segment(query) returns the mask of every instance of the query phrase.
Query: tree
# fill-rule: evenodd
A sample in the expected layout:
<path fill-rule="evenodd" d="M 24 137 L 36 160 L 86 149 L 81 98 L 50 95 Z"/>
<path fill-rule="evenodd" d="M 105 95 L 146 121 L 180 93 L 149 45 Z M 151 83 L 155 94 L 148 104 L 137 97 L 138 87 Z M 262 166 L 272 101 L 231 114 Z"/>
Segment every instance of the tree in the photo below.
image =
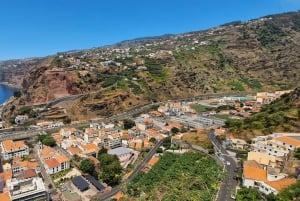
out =
<path fill-rule="evenodd" d="M 149 141 L 150 142 L 154 144 L 156 144 L 157 140 L 153 137 L 151 137 Z"/>
<path fill-rule="evenodd" d="M 296 149 L 294 156 L 298 159 L 300 160 L 300 148 Z"/>
<path fill-rule="evenodd" d="M 124 121 L 124 129 L 127 129 L 125 130 L 130 129 L 135 126 L 135 122 L 133 120 L 129 119 L 124 119 L 123 123 Z"/>
<path fill-rule="evenodd" d="M 38 140 L 41 141 L 42 144 L 53 147 L 54 146 L 56 145 L 56 141 L 55 140 L 51 135 L 47 134 L 48 135 L 40 135 L 38 136 Z"/>
<path fill-rule="evenodd" d="M 100 149 L 98 153 L 98 159 L 99 157 L 99 156 L 103 154 L 107 154 L 107 149 L 103 147 L 103 148 Z"/>
<path fill-rule="evenodd" d="M 113 186 L 119 184 L 120 181 L 122 176 L 121 174 L 122 172 L 122 168 L 119 160 L 117 156 L 115 155 L 110 155 L 106 153 L 104 153 L 99 156 L 98 157 L 99 160 L 101 165 L 100 168 L 98 175 L 99 180 L 100 180 L 106 183 L 111 186 Z"/>
<path fill-rule="evenodd" d="M 163 153 L 163 149 L 159 147 L 156 151 L 156 153 Z"/>
<path fill-rule="evenodd" d="M 170 136 L 166 138 L 165 139 L 163 143 L 163 146 L 167 149 L 169 149 L 171 146 L 171 137 Z"/>
<path fill-rule="evenodd" d="M 63 118 L 63 123 L 66 124 L 70 124 L 71 123 L 71 119 L 69 118 L 65 118 L 64 120 Z"/>
<path fill-rule="evenodd" d="M 16 99 L 17 98 L 21 97 L 21 92 L 19 91 L 15 91 L 13 95 Z"/>
<path fill-rule="evenodd" d="M 171 130 L 172 135 L 173 134 L 177 134 L 180 130 L 176 127 L 172 127 Z"/>
<path fill-rule="evenodd" d="M 297 181 L 297 183 L 288 187 L 281 191 L 278 195 L 278 199 L 279 201 L 294 200 L 300 200 L 300 181 Z"/>
<path fill-rule="evenodd" d="M 94 166 L 93 161 L 88 158 L 83 160 L 80 162 L 80 170 L 84 172 L 85 173 L 89 173 L 87 174 L 93 175 L 94 171 Z"/>
<path fill-rule="evenodd" d="M 253 188 L 248 188 L 244 187 L 239 190 L 238 191 L 236 196 L 236 200 L 239 201 L 262 201 L 264 200 L 261 195 L 259 191 L 257 190 L 259 189 Z"/>

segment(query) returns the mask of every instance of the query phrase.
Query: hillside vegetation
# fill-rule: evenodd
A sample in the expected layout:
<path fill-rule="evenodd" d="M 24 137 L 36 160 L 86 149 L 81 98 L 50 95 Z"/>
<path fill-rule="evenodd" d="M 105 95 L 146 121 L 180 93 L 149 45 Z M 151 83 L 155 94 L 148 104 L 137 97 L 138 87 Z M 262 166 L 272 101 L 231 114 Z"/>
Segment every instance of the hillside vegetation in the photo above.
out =
<path fill-rule="evenodd" d="M 131 182 L 126 187 L 127 198 L 124 200 L 159 200 L 170 201 L 195 200 L 210 201 L 214 199 L 218 190 L 218 183 L 222 178 L 223 176 L 221 168 L 209 157 L 199 153 L 194 153 L 188 152 L 181 155 L 177 155 L 170 153 L 166 153 L 162 156 L 157 164 L 147 173 L 141 173 Z"/>
<path fill-rule="evenodd" d="M 280 99 L 276 100 L 270 104 L 264 106 L 260 112 L 254 114 L 250 117 L 243 120 L 231 120 L 227 121 L 227 125 L 230 129 L 230 131 L 239 136 L 244 136 L 249 137 L 257 135 L 268 134 L 275 132 L 300 132 L 300 88 L 296 88 L 292 93 L 283 95 Z"/>
<path fill-rule="evenodd" d="M 278 15 L 268 16 L 246 22 L 235 22 L 203 31 L 199 31 L 176 35 L 167 35 L 160 37 L 145 38 L 129 41 L 106 47 L 74 52 L 61 53 L 39 60 L 24 77 L 22 95 L 13 105 L 35 104 L 46 102 L 62 97 L 79 94 L 86 94 L 83 98 L 67 104 L 68 113 L 72 112 L 71 119 L 80 116 L 106 116 L 154 101 L 161 101 L 178 98 L 189 97 L 207 93 L 243 92 L 269 91 L 294 88 L 300 85 L 300 43 L 300 12 L 293 12 Z"/>

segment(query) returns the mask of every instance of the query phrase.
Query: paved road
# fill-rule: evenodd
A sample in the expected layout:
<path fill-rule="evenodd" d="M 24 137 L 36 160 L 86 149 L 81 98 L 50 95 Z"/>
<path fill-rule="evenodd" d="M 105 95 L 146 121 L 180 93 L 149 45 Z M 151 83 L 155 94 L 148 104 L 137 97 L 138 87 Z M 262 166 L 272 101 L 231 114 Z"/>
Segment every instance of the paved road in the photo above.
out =
<path fill-rule="evenodd" d="M 237 165 L 235 161 L 228 153 L 222 145 L 215 137 L 214 132 L 210 132 L 209 135 L 209 137 L 211 141 L 212 142 L 219 153 L 220 157 L 224 159 L 224 165 L 226 170 L 228 174 L 228 177 L 226 177 L 220 187 L 218 195 L 217 201 L 230 201 L 235 200 L 231 198 L 231 194 L 235 193 L 237 182 L 234 178 L 236 175 L 237 174 L 233 171 L 237 168 Z M 228 164 L 226 163 L 229 162 Z"/>
<path fill-rule="evenodd" d="M 115 195 L 118 191 L 120 191 L 122 186 L 131 181 L 135 178 L 142 169 L 147 162 L 151 159 L 156 152 L 156 151 L 163 143 L 165 139 L 162 139 L 149 151 L 147 155 L 140 164 L 136 166 L 132 173 L 124 182 L 117 186 L 112 189 L 113 190 L 109 192 L 100 196 L 100 200 L 103 201 L 108 199 Z"/>

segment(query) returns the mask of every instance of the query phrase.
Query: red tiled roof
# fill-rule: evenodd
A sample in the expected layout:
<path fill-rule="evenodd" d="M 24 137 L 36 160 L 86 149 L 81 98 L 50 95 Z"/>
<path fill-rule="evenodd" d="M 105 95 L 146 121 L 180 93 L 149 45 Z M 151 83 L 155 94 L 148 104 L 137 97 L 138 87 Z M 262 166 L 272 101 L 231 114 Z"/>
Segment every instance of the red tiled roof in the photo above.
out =
<path fill-rule="evenodd" d="M 48 168 L 52 168 L 57 167 L 61 164 L 54 158 L 46 160 L 45 161 L 45 162 L 48 167 Z"/>

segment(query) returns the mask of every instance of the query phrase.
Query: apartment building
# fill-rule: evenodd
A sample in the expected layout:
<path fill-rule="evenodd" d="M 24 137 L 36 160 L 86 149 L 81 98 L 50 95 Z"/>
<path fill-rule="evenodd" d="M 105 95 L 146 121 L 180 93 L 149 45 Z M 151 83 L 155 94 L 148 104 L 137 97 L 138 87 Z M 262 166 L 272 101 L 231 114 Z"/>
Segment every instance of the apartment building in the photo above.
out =
<path fill-rule="evenodd" d="M 9 179 L 6 183 L 10 196 L 11 200 L 14 201 L 29 201 L 33 200 L 46 199 L 46 189 L 43 181 L 42 178 L 36 177 L 32 177 L 34 178 L 15 178 Z"/>
<path fill-rule="evenodd" d="M 51 175 L 70 168 L 70 159 L 68 158 L 64 155 L 55 151 L 55 150 L 48 146 L 43 145 L 39 150 L 38 154 L 43 163 L 47 173 Z"/>
<path fill-rule="evenodd" d="M 23 142 L 25 141 L 20 141 L 5 140 L 0 143 L 2 155 L 3 156 L 4 160 L 8 160 L 17 157 L 22 157 L 26 155 L 29 155 L 29 147 Z"/>

